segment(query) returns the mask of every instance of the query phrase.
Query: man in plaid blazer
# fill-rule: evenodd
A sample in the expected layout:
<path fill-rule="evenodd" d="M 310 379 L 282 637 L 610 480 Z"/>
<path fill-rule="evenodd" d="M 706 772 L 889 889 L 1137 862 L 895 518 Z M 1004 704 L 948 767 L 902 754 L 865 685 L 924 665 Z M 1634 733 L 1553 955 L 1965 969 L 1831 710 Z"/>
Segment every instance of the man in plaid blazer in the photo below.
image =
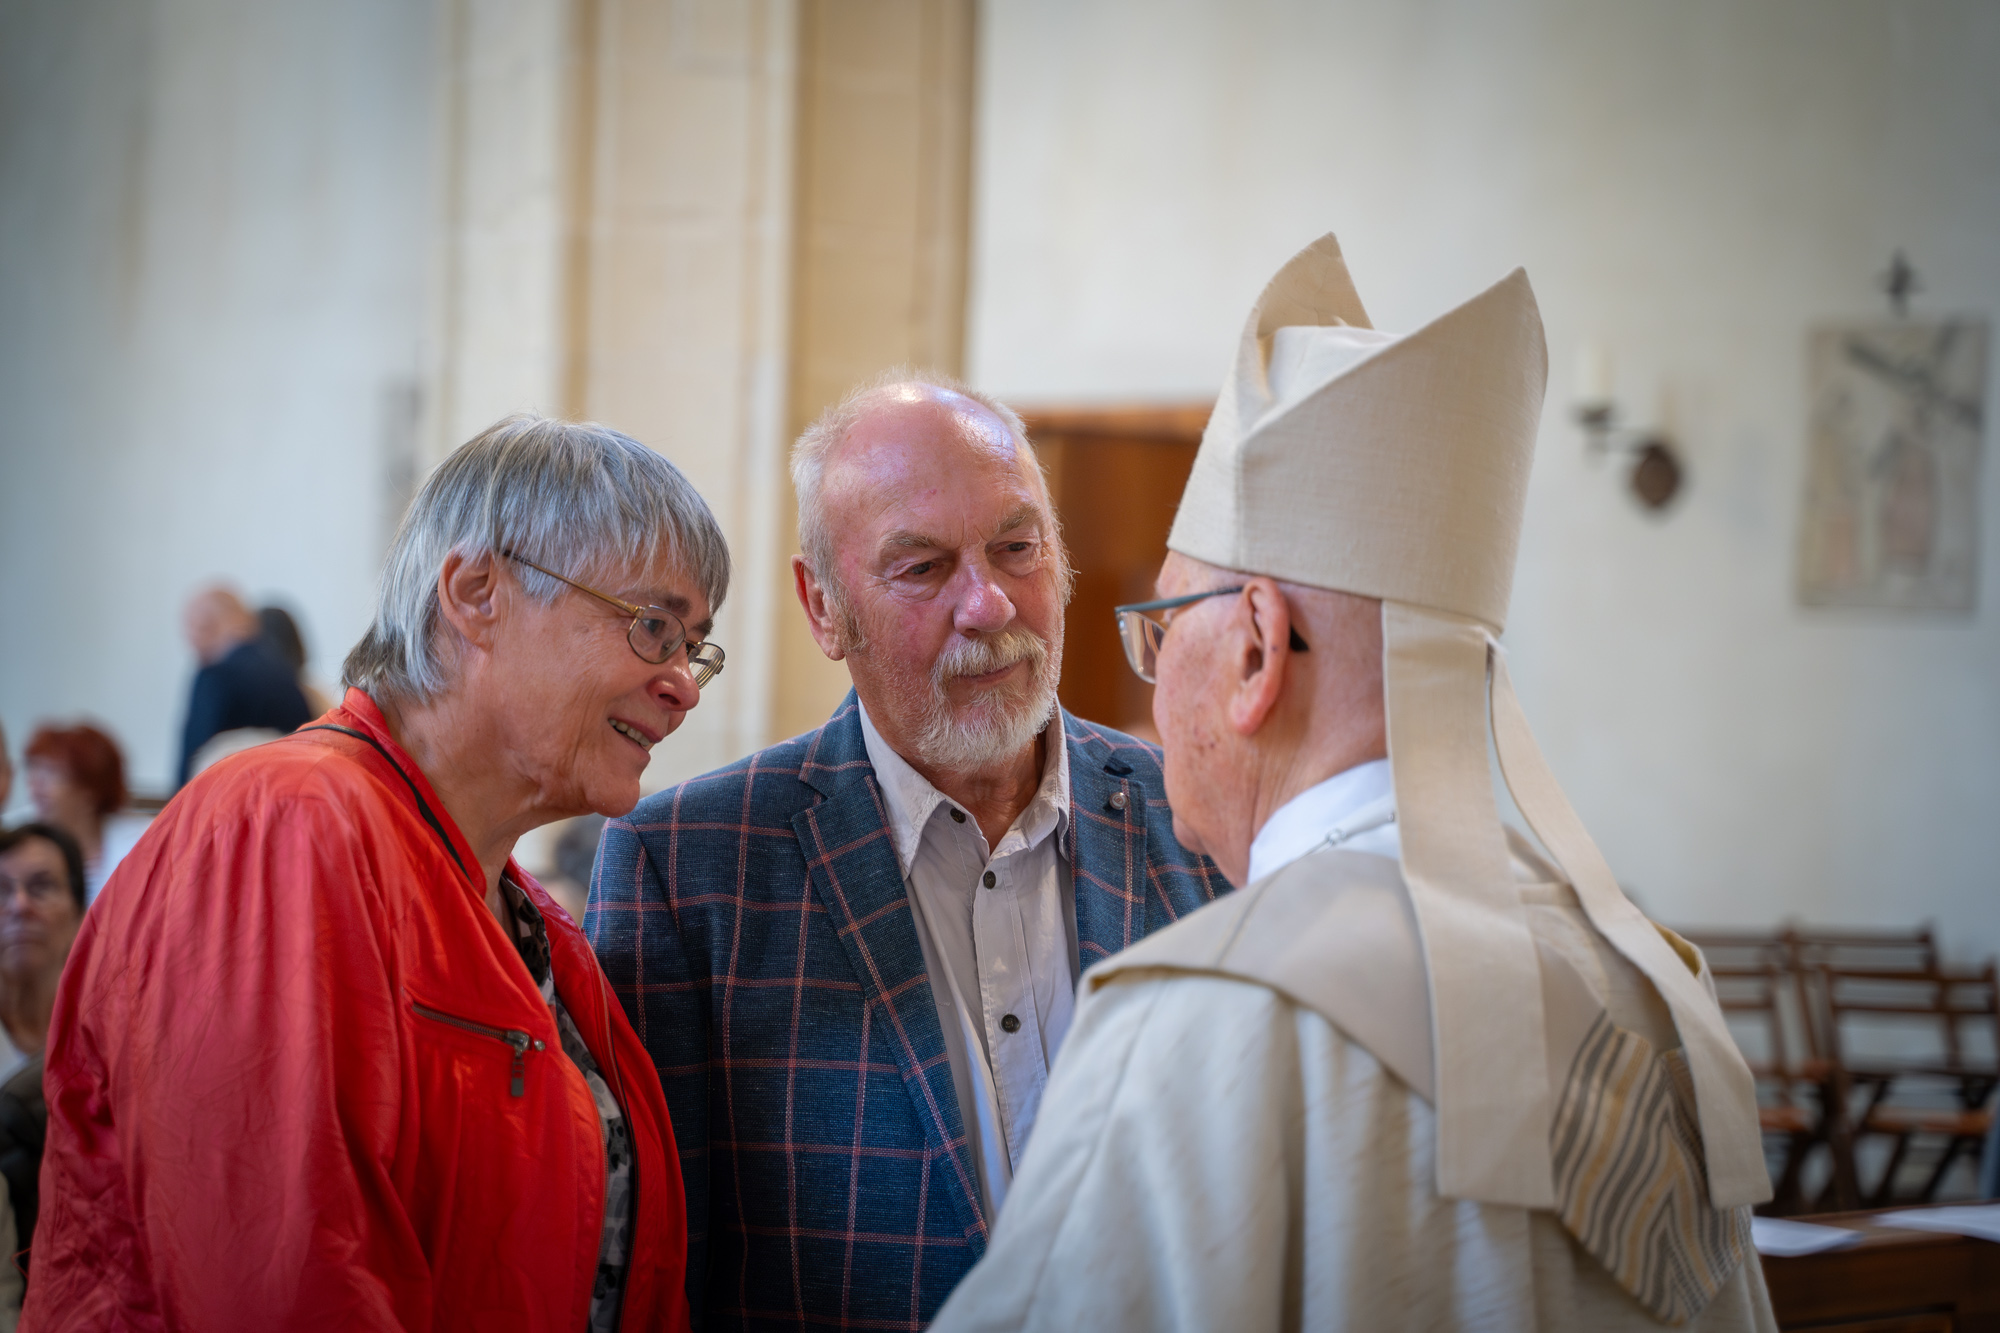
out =
<path fill-rule="evenodd" d="M 1055 969 L 1061 1012 L 1046 1053 L 1061 1039 L 1076 974 L 1227 891 L 1219 870 L 1175 842 L 1156 748 L 1054 707 L 1068 573 L 1037 465 L 1012 412 L 953 386 L 927 381 L 877 386 L 844 402 L 802 437 L 794 462 L 806 556 L 794 560 L 799 595 L 822 648 L 847 661 L 856 686 L 823 727 L 652 797 L 604 831 L 587 918 L 588 934 L 662 1079 L 681 1151 L 689 1230 L 688 1285 L 695 1326 L 921 1328 L 986 1249 L 994 1158 L 1020 1149 L 1017 1043 L 1033 1034 L 1033 1004 L 979 1034 L 979 1000 L 994 995 L 988 967 Z M 996 963 L 995 935 L 975 938 L 972 903 L 1010 854 L 1028 865 L 1023 829 L 1038 830 L 1046 859 L 1042 904 L 1062 903 L 1052 939 Z M 920 835 L 939 849 L 975 847 L 961 898 L 910 840 Z M 928 797 L 922 831 L 907 816 L 913 790 Z M 957 956 L 946 940 L 959 901 Z"/>

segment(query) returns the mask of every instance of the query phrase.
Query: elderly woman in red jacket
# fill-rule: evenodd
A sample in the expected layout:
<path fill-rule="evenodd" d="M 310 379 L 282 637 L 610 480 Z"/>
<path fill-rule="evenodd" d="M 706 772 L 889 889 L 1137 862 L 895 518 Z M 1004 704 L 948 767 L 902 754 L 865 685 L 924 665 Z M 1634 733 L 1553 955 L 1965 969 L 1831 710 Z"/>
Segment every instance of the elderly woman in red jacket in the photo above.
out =
<path fill-rule="evenodd" d="M 345 701 L 304 730 L 219 763 L 182 790 L 110 880 L 77 940 L 55 1009 L 46 1073 L 49 1122 L 34 1270 L 24 1329 L 684 1329 L 685 1203 L 671 1127 L 656 1076 L 578 929 L 510 856 L 522 833 L 563 816 L 631 809 L 652 747 L 679 726 L 722 661 L 706 634 L 728 583 L 729 555 L 710 510 L 673 465 L 630 439 L 601 428 L 515 417 L 459 448 L 423 486 L 389 552 L 373 624 L 347 660 Z"/>

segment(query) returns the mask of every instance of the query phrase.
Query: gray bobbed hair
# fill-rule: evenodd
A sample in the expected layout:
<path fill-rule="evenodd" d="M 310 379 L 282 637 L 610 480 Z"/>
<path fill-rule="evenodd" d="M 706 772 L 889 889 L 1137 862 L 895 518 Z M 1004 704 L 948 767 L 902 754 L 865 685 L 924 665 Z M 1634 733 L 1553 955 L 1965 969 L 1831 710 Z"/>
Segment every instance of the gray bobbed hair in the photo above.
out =
<path fill-rule="evenodd" d="M 504 419 L 455 450 L 427 480 L 404 517 L 385 561 L 373 622 L 343 663 L 343 682 L 372 694 L 422 704 L 448 685 L 439 660 L 437 583 L 446 557 L 454 551 L 469 557 L 504 549 L 552 570 L 597 586 L 666 564 L 691 579 L 715 611 L 724 601 L 731 572 L 726 541 L 707 504 L 679 470 L 656 452 L 607 427 L 522 414 Z M 514 570 L 526 594 L 546 604 L 569 589 L 561 582 L 515 563 Z"/>

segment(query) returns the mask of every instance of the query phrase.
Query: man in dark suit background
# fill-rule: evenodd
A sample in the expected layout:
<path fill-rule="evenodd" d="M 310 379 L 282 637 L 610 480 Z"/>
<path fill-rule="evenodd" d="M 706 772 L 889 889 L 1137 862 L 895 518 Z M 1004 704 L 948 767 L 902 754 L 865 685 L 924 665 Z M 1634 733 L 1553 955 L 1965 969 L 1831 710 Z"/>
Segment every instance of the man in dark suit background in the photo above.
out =
<path fill-rule="evenodd" d="M 1040 468 L 1014 412 L 944 380 L 909 379 L 858 390 L 802 435 L 793 455 L 803 553 L 792 560 L 797 593 L 821 650 L 848 665 L 854 689 L 823 727 L 654 796 L 605 830 L 586 925 L 608 975 L 654 1059 L 671 1107 L 688 1195 L 690 1298 L 697 1326 L 743 1328 L 837 1322 L 877 1328 L 921 1328 L 978 1257 L 1033 1126 L 1047 1072 L 1067 1029 L 1079 970 L 1194 910 L 1228 887 L 1218 870 L 1174 841 L 1155 747 L 1073 717 L 1055 704 L 1070 573 Z"/>
<path fill-rule="evenodd" d="M 193 774 L 196 757 L 205 745 L 221 733 L 249 729 L 289 734 L 314 716 L 300 686 L 296 670 L 263 635 L 263 625 L 232 588 L 215 584 L 194 595 L 184 613 L 184 632 L 201 665 L 193 681 L 183 735 L 177 785 L 184 785 Z"/>

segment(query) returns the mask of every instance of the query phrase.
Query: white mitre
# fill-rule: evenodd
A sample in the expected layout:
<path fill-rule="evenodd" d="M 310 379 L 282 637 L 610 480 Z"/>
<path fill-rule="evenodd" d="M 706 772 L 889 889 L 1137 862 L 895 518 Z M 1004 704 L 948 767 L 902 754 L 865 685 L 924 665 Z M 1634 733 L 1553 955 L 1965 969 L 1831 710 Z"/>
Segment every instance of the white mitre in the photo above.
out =
<path fill-rule="evenodd" d="M 1549 1133 L 1562 1071 L 1550 1071 L 1538 954 L 1512 873 L 1490 777 L 1489 732 L 1515 803 L 1571 883 L 1592 925 L 1652 981 L 1670 1008 L 1695 1087 L 1711 1204 L 1728 1208 L 1769 1198 L 1752 1078 L 1704 981 L 1626 897 L 1548 769 L 1513 692 L 1496 637 L 1504 625 L 1546 375 L 1546 350 L 1537 303 L 1522 269 L 1414 333 L 1394 336 L 1371 329 L 1334 237 L 1325 235 L 1279 271 L 1252 310 L 1168 539 L 1170 549 L 1217 567 L 1382 599 L 1389 753 L 1401 832 L 1402 866 L 1421 933 L 1431 990 L 1440 1195 L 1546 1209 L 1554 1203 Z"/>

